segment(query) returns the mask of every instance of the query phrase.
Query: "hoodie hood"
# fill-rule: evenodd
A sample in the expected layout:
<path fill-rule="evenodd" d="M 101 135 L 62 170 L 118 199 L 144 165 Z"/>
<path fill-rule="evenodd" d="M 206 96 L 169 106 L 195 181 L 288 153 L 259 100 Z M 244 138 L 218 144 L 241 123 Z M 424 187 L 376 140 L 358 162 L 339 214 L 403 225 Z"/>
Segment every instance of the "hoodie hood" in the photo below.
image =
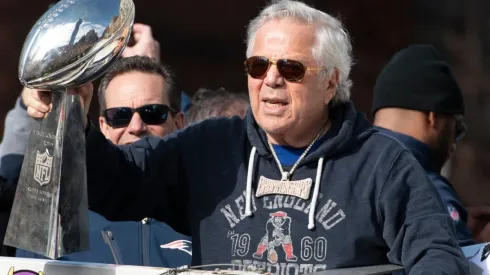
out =
<path fill-rule="evenodd" d="M 313 161 L 317 161 L 320 156 L 325 157 L 331 157 L 346 151 L 368 138 L 375 130 L 370 122 L 366 119 L 365 115 L 356 111 L 353 102 L 349 101 L 337 105 L 331 108 L 329 114 L 333 121 L 331 126 L 327 132 L 318 140 L 322 142 L 317 149 L 309 152 L 300 165 L 304 165 Z M 266 158 L 272 158 L 272 153 L 268 145 L 266 134 L 264 130 L 258 125 L 250 108 L 246 116 L 246 128 L 247 134 L 252 146 L 256 148 L 258 154 Z"/>

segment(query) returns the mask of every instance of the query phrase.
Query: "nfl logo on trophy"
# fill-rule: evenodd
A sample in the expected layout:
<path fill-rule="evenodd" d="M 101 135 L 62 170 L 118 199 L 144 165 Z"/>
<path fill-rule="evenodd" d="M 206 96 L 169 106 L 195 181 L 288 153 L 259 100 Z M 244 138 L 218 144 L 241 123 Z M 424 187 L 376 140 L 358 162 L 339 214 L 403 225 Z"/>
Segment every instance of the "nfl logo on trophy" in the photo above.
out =
<path fill-rule="evenodd" d="M 42 153 L 38 152 L 37 150 L 36 159 L 34 173 L 34 180 L 38 182 L 41 186 L 42 187 L 46 185 L 50 182 L 51 177 L 52 165 L 53 156 L 50 156 L 48 151 L 46 149 L 46 152 Z"/>

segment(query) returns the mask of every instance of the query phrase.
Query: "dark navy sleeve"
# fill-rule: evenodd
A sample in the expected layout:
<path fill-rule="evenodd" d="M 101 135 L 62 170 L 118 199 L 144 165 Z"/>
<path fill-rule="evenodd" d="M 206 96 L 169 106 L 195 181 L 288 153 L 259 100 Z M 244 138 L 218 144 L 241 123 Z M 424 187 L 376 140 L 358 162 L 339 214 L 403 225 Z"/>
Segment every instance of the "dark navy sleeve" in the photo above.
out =
<path fill-rule="evenodd" d="M 380 220 L 383 226 L 383 236 L 390 248 L 388 255 L 389 260 L 394 263 L 403 265 L 407 274 L 469 274 L 469 267 L 462 251 L 457 242 L 453 223 L 437 192 L 422 168 L 408 151 L 403 150 L 398 155 L 389 168 L 389 172 L 379 197 Z"/>
<path fill-rule="evenodd" d="M 460 199 L 455 190 L 444 178 L 436 174 L 430 173 L 429 177 L 433 183 L 439 194 L 441 199 L 453 221 L 456 231 L 456 235 L 460 246 L 466 246 L 476 244 L 472 237 L 471 231 L 467 225 L 468 218 L 468 214 Z"/>
<path fill-rule="evenodd" d="M 179 140 L 179 132 L 169 135 L 164 138 L 146 137 L 128 146 L 117 146 L 105 138 L 93 124 L 88 126 L 86 142 L 87 150 L 87 173 L 89 208 L 112 221 L 122 221 L 126 220 L 139 221 L 146 217 L 152 217 L 166 223 L 180 233 L 190 235 L 188 220 L 181 218 L 186 216 L 188 197 L 186 180 L 182 170 Z"/>

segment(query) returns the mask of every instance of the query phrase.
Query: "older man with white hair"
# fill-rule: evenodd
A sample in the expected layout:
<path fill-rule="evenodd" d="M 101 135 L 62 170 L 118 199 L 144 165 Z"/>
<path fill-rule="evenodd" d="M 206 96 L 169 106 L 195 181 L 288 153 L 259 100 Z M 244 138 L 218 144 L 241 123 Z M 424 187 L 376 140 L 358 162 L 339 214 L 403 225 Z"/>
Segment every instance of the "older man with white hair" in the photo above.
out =
<path fill-rule="evenodd" d="M 403 265 L 407 274 L 468 274 L 468 264 L 456 240 L 452 221 L 423 170 L 408 150 L 395 140 L 374 130 L 363 114 L 358 114 L 349 99 L 349 76 L 352 60 L 350 39 L 339 21 L 327 14 L 296 1 L 280 1 L 267 6 L 249 25 L 246 67 L 251 107 L 246 118 L 218 119 L 205 121 L 163 138 L 147 137 L 131 145 L 117 147 L 112 144 L 91 124 L 87 123 L 87 152 L 89 204 L 92 209 L 113 220 L 139 220 L 144 217 L 153 217 L 170 225 L 176 230 L 193 237 L 193 265 L 232 263 L 236 268 L 259 267 L 276 274 L 302 274 L 336 268 L 393 263 Z M 48 110 L 48 101 L 40 101 L 44 92 L 32 93 L 28 112 L 35 117 L 42 117 Z M 92 85 L 86 85 L 73 91 L 82 95 L 87 112 L 92 92 Z"/>

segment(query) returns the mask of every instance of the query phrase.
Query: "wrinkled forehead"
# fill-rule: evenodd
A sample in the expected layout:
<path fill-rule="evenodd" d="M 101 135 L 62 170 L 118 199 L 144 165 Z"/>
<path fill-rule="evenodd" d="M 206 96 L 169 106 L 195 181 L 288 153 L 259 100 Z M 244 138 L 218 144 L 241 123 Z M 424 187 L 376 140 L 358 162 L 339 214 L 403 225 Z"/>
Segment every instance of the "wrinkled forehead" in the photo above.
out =
<path fill-rule="evenodd" d="M 271 53 L 284 54 L 289 53 L 308 57 L 312 55 L 312 49 L 315 45 L 317 41 L 315 31 L 315 27 L 295 20 L 285 19 L 280 20 L 273 20 L 269 21 L 259 28 L 255 37 L 253 51 L 255 53 L 260 52 L 263 54 Z"/>

